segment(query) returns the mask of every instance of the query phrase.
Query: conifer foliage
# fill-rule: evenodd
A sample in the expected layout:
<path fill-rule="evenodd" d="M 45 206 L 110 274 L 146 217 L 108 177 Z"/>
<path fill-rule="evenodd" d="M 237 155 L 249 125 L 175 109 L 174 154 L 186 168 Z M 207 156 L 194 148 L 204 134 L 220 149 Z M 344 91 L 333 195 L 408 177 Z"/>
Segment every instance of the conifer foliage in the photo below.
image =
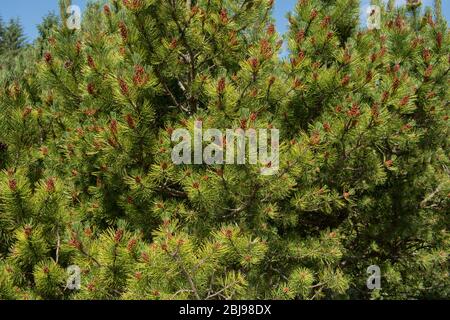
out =
<path fill-rule="evenodd" d="M 0 15 L 0 77 L 2 78 L 10 74 L 8 73 L 15 68 L 16 57 L 26 46 L 25 41 L 25 37 L 23 33 L 23 29 L 19 19 L 10 19 L 8 24 L 4 23 Z"/>
<path fill-rule="evenodd" d="M 288 58 L 279 58 L 284 45 L 271 17 L 274 0 L 112 0 L 106 5 L 90 4 L 85 12 L 81 30 L 72 30 L 55 19 L 51 32 L 42 30 L 42 42 L 29 57 L 22 76 L 2 80 L 0 92 L 0 299 L 365 299 L 448 298 L 450 287 L 448 279 L 450 175 L 449 171 L 448 90 L 450 63 L 450 37 L 446 22 L 439 10 L 422 13 L 420 5 L 383 6 L 381 29 L 367 30 L 359 25 L 359 0 L 300 0 L 289 17 L 290 29 L 286 37 Z M 173 131 L 182 128 L 192 131 L 199 120 L 205 128 L 280 129 L 280 170 L 273 176 L 260 175 L 260 165 L 175 165 L 171 159 Z M 379 265 L 382 275 L 381 289 L 371 291 L 366 286 L 368 266 Z M 79 266 L 81 287 L 73 289 L 68 284 L 68 267 Z M 61 0 L 62 22 L 67 18 L 64 9 L 71 3 Z"/>

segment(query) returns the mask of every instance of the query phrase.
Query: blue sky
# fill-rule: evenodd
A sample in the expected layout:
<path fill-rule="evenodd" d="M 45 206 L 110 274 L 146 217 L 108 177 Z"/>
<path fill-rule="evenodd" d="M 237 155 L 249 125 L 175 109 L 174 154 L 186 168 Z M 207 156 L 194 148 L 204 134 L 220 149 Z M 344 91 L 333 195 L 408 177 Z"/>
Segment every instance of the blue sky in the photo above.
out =
<path fill-rule="evenodd" d="M 11 18 L 19 17 L 24 27 L 27 39 L 31 41 L 37 36 L 37 30 L 36 25 L 40 23 L 42 17 L 50 11 L 58 12 L 57 0 L 1 0 L 0 9 L 0 15 L 4 21 L 8 20 Z M 283 34 L 287 28 L 286 13 L 294 7 L 297 0 L 275 0 L 275 16 L 278 26 L 278 31 Z M 443 0 L 443 10 L 448 22 L 450 19 L 450 0 Z M 89 0 L 73 0 L 73 4 L 79 5 L 82 9 Z M 424 5 L 431 5 L 434 0 L 424 0 Z M 370 0 L 362 0 L 362 5 L 363 7 L 367 6 Z M 407 0 L 396 0 L 399 4 Z"/>

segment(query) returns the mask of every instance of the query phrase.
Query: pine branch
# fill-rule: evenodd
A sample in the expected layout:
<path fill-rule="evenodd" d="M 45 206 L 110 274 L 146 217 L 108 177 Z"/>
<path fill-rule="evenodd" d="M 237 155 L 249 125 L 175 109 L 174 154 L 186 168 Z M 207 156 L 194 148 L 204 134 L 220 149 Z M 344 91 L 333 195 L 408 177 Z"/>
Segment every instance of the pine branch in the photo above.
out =
<path fill-rule="evenodd" d="M 240 282 L 239 280 L 235 280 L 235 281 L 229 284 L 219 291 L 213 294 L 211 294 L 205 298 L 205 300 L 209 300 L 213 298 L 221 295 L 222 293 L 231 288 Z"/>
<path fill-rule="evenodd" d="M 179 255 L 179 248 L 177 248 L 177 250 L 172 254 L 168 253 L 171 258 L 175 261 L 180 268 L 181 268 L 184 275 L 188 281 L 192 291 L 194 294 L 197 300 L 201 300 L 200 296 L 194 282 L 193 278 L 189 272 L 187 270 L 184 265 L 184 263 Z"/>

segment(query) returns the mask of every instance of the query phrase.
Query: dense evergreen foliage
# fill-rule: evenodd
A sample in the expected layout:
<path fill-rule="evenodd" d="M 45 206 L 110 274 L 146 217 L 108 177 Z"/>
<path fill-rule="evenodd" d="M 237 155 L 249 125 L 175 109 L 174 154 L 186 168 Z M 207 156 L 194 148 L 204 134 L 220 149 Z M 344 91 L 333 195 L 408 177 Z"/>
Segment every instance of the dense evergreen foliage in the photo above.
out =
<path fill-rule="evenodd" d="M 371 299 L 448 298 L 450 293 L 449 268 L 449 204 L 450 200 L 448 102 L 449 97 L 450 35 L 437 0 L 435 10 L 423 10 L 417 0 L 397 9 L 391 0 L 382 10 L 381 30 L 367 30 L 359 25 L 359 0 L 300 0 L 289 17 L 290 28 L 285 40 L 289 49 L 288 58 L 279 58 L 284 45 L 272 22 L 273 0 L 111 0 L 108 5 L 90 4 L 84 14 L 82 30 L 70 30 L 54 16 L 49 16 L 40 28 L 40 40 L 20 56 L 13 69 L 1 77 L 0 100 L 0 299 Z M 195 121 L 202 120 L 204 128 L 280 129 L 280 171 L 274 176 L 260 175 L 260 165 L 173 165 L 171 133 L 182 127 L 192 131 Z M 15 50 L 23 46 L 20 28 L 10 26 L 2 29 L 2 43 Z M 367 267 L 378 264 L 382 273 L 381 289 L 371 291 L 366 287 Z M 69 290 L 67 268 L 72 265 L 81 267 L 81 289 Z M 70 2 L 62 0 L 61 7 L 66 8 Z"/>

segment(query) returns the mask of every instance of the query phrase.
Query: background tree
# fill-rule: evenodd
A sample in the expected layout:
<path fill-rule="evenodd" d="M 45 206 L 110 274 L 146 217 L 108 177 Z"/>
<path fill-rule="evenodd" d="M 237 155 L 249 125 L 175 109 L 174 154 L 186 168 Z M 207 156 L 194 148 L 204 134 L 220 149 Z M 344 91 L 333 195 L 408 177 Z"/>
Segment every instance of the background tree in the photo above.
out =
<path fill-rule="evenodd" d="M 51 12 L 44 17 L 42 22 L 37 26 L 39 33 L 38 41 L 44 42 L 48 40 L 50 37 L 55 28 L 59 26 L 60 20 L 59 18 L 55 13 Z"/>
<path fill-rule="evenodd" d="M 14 69 L 15 64 L 21 52 L 26 46 L 25 37 L 23 33 L 23 29 L 18 19 L 11 19 L 8 24 L 3 24 L 0 19 L 0 53 L 1 59 L 0 68 L 3 72 L 0 76 L 7 77 L 10 70 Z"/>
<path fill-rule="evenodd" d="M 0 54 L 2 54 L 4 49 L 3 50 L 3 45 L 4 31 L 5 33 L 4 28 L 5 28 L 3 20 L 1 16 L 0 17 Z"/>
<path fill-rule="evenodd" d="M 4 50 L 14 52 L 24 47 L 25 43 L 25 39 L 22 26 L 20 23 L 19 19 L 11 19 L 8 24 L 4 27 L 3 36 L 2 38 L 3 42 Z"/>

